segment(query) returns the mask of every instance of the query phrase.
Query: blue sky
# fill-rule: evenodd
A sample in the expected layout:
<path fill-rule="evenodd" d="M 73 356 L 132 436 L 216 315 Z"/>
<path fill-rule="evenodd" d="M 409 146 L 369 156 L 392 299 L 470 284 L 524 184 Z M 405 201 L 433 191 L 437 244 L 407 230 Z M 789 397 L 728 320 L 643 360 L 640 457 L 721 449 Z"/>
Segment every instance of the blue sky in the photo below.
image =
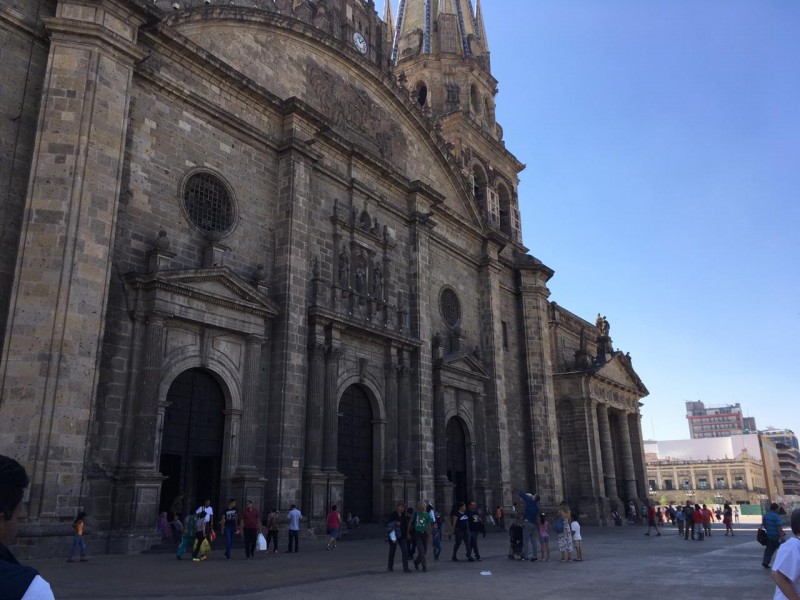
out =
<path fill-rule="evenodd" d="M 644 438 L 671 439 L 688 438 L 684 401 L 700 399 L 708 406 L 737 402 L 760 426 L 788 427 L 800 435 L 796 349 L 800 334 L 800 245 L 800 34 L 800 4 L 795 0 L 639 0 L 481 0 L 495 77 L 500 81 L 496 113 L 508 147 L 526 166 L 519 189 L 525 245 L 557 273 L 550 282 L 551 299 L 592 323 L 598 310 L 609 318 L 614 346 L 631 353 L 634 366 L 650 392 L 642 408 Z"/>

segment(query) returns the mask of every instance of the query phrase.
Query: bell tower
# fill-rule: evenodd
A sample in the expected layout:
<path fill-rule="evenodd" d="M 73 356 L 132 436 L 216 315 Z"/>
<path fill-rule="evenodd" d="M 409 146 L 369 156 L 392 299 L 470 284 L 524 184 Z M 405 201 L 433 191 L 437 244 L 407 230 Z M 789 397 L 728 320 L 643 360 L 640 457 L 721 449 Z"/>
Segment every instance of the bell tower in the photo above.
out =
<path fill-rule="evenodd" d="M 497 93 L 497 82 L 491 73 L 490 54 L 480 0 L 473 6 L 472 0 L 400 0 L 394 27 L 391 60 L 395 74 L 425 114 L 431 117 L 461 163 L 488 226 L 503 233 L 522 248 L 521 230 L 517 196 L 518 174 L 524 167 L 505 147 L 502 140 L 503 132 L 495 117 L 495 97 Z"/>

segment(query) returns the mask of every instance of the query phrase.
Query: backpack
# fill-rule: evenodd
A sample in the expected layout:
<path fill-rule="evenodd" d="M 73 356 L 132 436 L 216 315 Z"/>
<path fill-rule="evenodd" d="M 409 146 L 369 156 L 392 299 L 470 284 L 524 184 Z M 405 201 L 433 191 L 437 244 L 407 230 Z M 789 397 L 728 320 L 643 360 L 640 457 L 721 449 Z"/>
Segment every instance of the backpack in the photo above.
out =
<path fill-rule="evenodd" d="M 554 529 L 556 533 L 563 533 L 565 529 L 565 522 L 563 518 L 559 517 L 555 519 L 554 524 Z"/>

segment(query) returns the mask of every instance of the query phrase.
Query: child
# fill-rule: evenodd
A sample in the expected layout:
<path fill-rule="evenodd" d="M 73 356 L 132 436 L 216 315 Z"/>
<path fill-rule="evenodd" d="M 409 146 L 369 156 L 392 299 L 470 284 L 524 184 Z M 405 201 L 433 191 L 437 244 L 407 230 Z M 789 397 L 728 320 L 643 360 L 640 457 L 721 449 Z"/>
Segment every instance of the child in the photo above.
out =
<path fill-rule="evenodd" d="M 576 556 L 575 561 L 582 561 L 582 544 L 581 529 L 579 524 L 576 519 L 571 522 L 570 527 L 572 535 L 574 548 L 575 548 Z"/>
<path fill-rule="evenodd" d="M 167 541 L 171 535 L 171 531 L 168 520 L 166 512 L 161 512 L 158 519 L 157 524 L 157 531 L 161 534 L 162 542 Z"/>
<path fill-rule="evenodd" d="M 540 515 L 539 532 L 542 560 L 546 562 L 549 561 L 549 522 L 545 513 L 543 511 Z"/>
<path fill-rule="evenodd" d="M 84 527 L 84 523 L 87 516 L 85 512 L 79 512 L 76 518 L 73 522 L 74 535 L 73 540 L 73 545 L 67 562 L 75 562 L 74 558 L 77 552 L 80 551 L 80 561 L 85 563 L 88 559 L 86 556 L 86 547 L 83 539 Z"/>
<path fill-rule="evenodd" d="M 432 544 L 434 560 L 437 563 L 442 550 L 441 539 L 441 530 L 443 522 L 441 515 L 438 514 L 433 524 L 432 535 Z"/>

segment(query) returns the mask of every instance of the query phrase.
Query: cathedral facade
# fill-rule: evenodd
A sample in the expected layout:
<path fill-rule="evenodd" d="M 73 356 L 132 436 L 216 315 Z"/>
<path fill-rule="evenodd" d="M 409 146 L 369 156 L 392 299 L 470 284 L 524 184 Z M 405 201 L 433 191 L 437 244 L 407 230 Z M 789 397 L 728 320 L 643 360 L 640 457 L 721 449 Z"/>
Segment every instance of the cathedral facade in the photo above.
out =
<path fill-rule="evenodd" d="M 495 115 L 496 88 L 481 7 L 470 0 L 401 0 L 395 15 L 388 0 L 381 19 L 372 0 L 1 0 L 0 9 L 3 151 L 0 246 L 0 452 L 21 460 L 33 478 L 23 509 L 21 536 L 42 552 L 81 509 L 109 552 L 140 550 L 150 543 L 156 515 L 175 506 L 189 511 L 208 497 L 219 508 L 230 497 L 252 500 L 263 509 L 298 504 L 314 527 L 332 503 L 365 521 L 379 521 L 399 499 L 427 499 L 445 512 L 456 499 L 510 508 L 517 490 L 537 491 L 548 508 L 565 501 L 591 522 L 607 523 L 610 507 L 647 497 L 639 402 L 647 393 L 626 355 L 613 348 L 606 319 L 588 322 L 549 300 L 548 280 L 555 274 L 523 245 L 517 189 L 522 165 L 506 148 Z"/>

